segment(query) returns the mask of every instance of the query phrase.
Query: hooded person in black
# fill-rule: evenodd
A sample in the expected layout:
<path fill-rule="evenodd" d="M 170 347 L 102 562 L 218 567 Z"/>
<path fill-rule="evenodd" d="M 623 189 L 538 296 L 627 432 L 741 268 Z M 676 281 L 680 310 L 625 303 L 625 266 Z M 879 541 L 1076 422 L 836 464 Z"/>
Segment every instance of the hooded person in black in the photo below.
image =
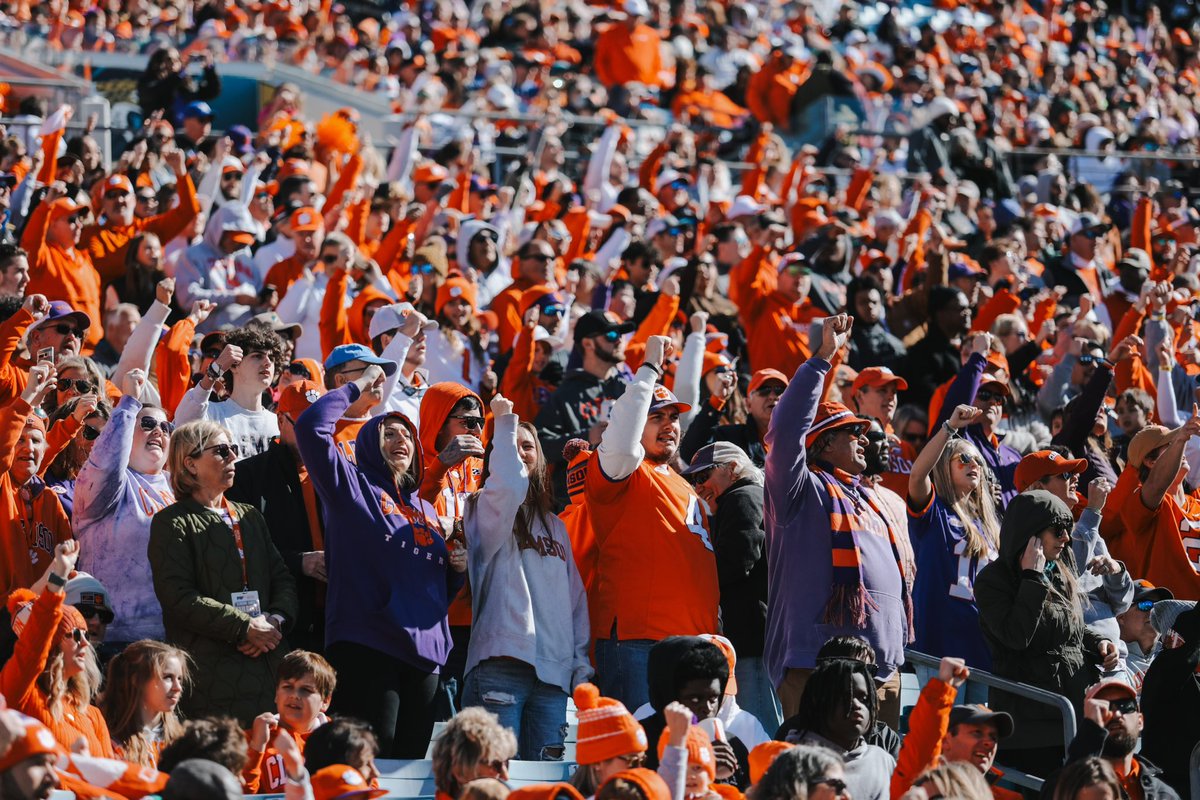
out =
<path fill-rule="evenodd" d="M 1200 606 L 1180 614 L 1169 632 L 1164 637 L 1164 648 L 1155 658 L 1145 676 L 1142 689 L 1141 706 L 1145 722 L 1141 753 L 1164 771 L 1160 777 L 1182 797 L 1190 796 L 1189 760 L 1193 749 L 1200 740 L 1200 653 Z"/>
<path fill-rule="evenodd" d="M 1079 713 L 1086 689 L 1099 677 L 1095 665 L 1104 659 L 1108 668 L 1116 667 L 1117 653 L 1114 643 L 1088 630 L 1084 624 L 1082 599 L 1069 542 L 1074 520 L 1065 503 L 1047 491 L 1035 490 L 1018 494 L 1008 505 L 1001 528 L 998 558 L 979 571 L 975 583 L 975 597 L 979 610 L 981 628 L 992 655 L 995 675 L 1068 697 Z M 993 706 L 1020 720 L 1022 735 L 1002 745 L 1004 764 L 1044 777 L 1061 765 L 1064 754 L 1061 713 L 1053 707 L 993 690 Z"/>
<path fill-rule="evenodd" d="M 728 662 L 724 653 L 716 644 L 696 636 L 672 636 L 658 642 L 649 653 L 647 672 L 650 705 L 654 710 L 653 715 L 641 720 L 650 746 L 647 752 L 647 767 L 658 769 L 657 744 L 666 727 L 664 711 L 670 703 L 677 701 L 688 707 L 698 721 L 716 717 L 729 679 Z M 719 776 L 723 767 L 734 770 L 731 777 L 718 781 L 734 784 L 744 790 L 749 784 L 748 748 L 738 739 L 727 734 L 728 742 L 713 742 Z"/>

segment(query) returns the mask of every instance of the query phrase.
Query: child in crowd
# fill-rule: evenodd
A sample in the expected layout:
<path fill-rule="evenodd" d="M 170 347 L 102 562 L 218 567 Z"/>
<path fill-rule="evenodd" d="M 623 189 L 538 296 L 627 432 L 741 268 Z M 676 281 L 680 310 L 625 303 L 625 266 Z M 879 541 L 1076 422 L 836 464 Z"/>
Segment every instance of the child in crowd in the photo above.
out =
<path fill-rule="evenodd" d="M 247 740 L 245 734 L 232 717 L 212 717 L 188 721 L 177 739 L 161 751 L 158 761 L 158 767 L 160 771 L 169 773 L 183 761 L 194 759 L 213 761 L 227 768 L 235 775 L 241 775 L 247 763 Z"/>
<path fill-rule="evenodd" d="M 100 705 L 109 726 L 116 756 L 135 764 L 155 768 L 162 750 L 182 734 L 184 725 L 177 708 L 189 678 L 187 653 L 177 647 L 151 640 L 143 640 L 131 644 L 111 661 L 108 668 L 106 686 Z"/>
<path fill-rule="evenodd" d="M 248 761 L 242 775 L 247 791 L 253 793 L 282 791 L 286 779 L 282 759 L 270 744 L 279 728 L 291 734 L 302 752 L 310 734 L 328 721 L 324 713 L 328 708 L 336 682 L 335 672 L 326 660 L 317 654 L 306 651 L 293 651 L 283 658 L 277 674 L 276 713 L 266 712 L 257 717 L 249 733 Z"/>
<path fill-rule="evenodd" d="M 350 718 L 336 718 L 318 728 L 308 737 L 304 750 L 305 766 L 312 775 L 320 770 L 331 765 L 342 764 L 349 765 L 360 773 L 372 787 L 378 785 L 379 771 L 375 762 L 379 752 L 379 744 L 369 725 L 361 721 Z"/>

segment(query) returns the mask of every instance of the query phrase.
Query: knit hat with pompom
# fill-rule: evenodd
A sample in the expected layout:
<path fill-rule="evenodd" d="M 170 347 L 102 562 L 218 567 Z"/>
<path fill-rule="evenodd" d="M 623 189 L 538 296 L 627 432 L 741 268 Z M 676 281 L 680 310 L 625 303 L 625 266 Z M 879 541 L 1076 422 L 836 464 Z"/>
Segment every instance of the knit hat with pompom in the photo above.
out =
<path fill-rule="evenodd" d="M 37 600 L 37 595 L 27 589 L 17 589 L 10 594 L 7 603 L 13 631 L 19 638 L 22 633 L 32 614 L 33 605 Z M 58 624 L 57 635 L 54 640 L 54 649 L 58 649 L 59 642 L 76 628 L 86 631 L 88 626 L 86 621 L 80 612 L 73 606 L 64 603 L 62 607 L 62 616 Z"/>
<path fill-rule="evenodd" d="M 601 697 L 598 688 L 590 683 L 583 683 L 575 688 L 573 696 L 578 712 L 578 738 L 576 748 L 576 759 L 579 764 L 593 764 L 622 755 L 645 752 L 648 746 L 645 731 L 620 701 L 611 698 Z"/>

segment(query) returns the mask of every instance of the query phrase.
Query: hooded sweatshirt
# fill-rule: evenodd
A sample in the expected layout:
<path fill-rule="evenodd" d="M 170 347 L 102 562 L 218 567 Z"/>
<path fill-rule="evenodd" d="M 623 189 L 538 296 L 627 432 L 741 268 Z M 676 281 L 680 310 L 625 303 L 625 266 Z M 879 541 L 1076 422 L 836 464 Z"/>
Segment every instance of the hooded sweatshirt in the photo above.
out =
<path fill-rule="evenodd" d="M 252 313 L 251 307 L 234 302 L 238 294 L 257 294 L 264 283 L 264 274 L 255 263 L 247 246 L 227 255 L 220 249 L 221 236 L 227 231 L 250 231 L 254 229 L 254 222 L 245 206 L 229 203 L 214 212 L 205 230 L 201 243 L 191 246 L 181 254 L 176 269 L 176 298 L 181 308 L 190 309 L 196 300 L 207 299 L 217 306 L 206 320 L 197 327 L 198 332 L 205 333 L 240 324 L 249 318 Z"/>
<path fill-rule="evenodd" d="M 137 472 L 128 466 L 141 405 L 139 401 L 127 396 L 119 401 L 77 478 L 73 522 L 81 547 L 78 569 L 88 572 L 109 587 L 121 587 L 110 596 L 115 621 L 109 625 L 106 638 L 114 642 L 130 642 L 146 638 L 162 639 L 164 635 L 161 606 L 155 593 L 147 553 L 151 520 L 154 514 L 176 502 L 166 472 L 150 475 Z"/>
<path fill-rule="evenodd" d="M 1100 149 L 1103 144 L 1114 139 L 1113 133 L 1103 126 L 1096 126 L 1087 130 L 1084 139 L 1084 149 L 1098 154 L 1093 156 L 1082 156 L 1075 159 L 1074 169 L 1075 179 L 1079 182 L 1085 182 L 1093 185 L 1100 194 L 1107 194 L 1112 188 L 1115 178 L 1124 168 L 1123 162 L 1117 157 L 1101 155 Z"/>
<path fill-rule="evenodd" d="M 679 687 L 677 677 L 679 663 L 693 651 L 711 648 L 719 650 L 715 644 L 697 636 L 672 636 L 659 641 L 650 651 L 647 663 L 647 679 L 650 705 L 654 711 L 651 716 L 640 719 L 649 741 L 657 742 L 666 728 L 664 713 L 666 706 L 679 699 Z M 656 748 L 650 748 L 646 753 L 650 767 L 657 767 Z M 724 696 L 728 680 L 728 672 L 720 682 L 720 695 Z"/>
<path fill-rule="evenodd" d="M 1141 753 L 1164 771 L 1161 777 L 1183 797 L 1189 796 L 1190 756 L 1197 739 L 1197 727 L 1200 714 L 1200 609 L 1191 609 L 1177 617 L 1167 637 L 1171 644 L 1156 657 L 1146 674 L 1142 692 L 1141 709 L 1146 722 Z"/>
<path fill-rule="evenodd" d="M 484 274 L 480 271 L 477 281 L 477 301 L 480 307 L 488 306 L 495 297 L 512 283 L 511 267 L 501 255 L 489 273 Z M 467 220 L 462 223 L 455 244 L 456 263 L 460 272 L 467 274 L 469 246 L 472 240 L 481 232 L 490 231 L 500 238 L 500 233 L 495 226 L 480 220 Z"/>
<path fill-rule="evenodd" d="M 355 447 L 357 464 L 348 460 L 334 442 L 336 424 L 361 392 L 352 382 L 323 396 L 299 417 L 295 428 L 300 453 L 322 502 L 326 531 L 337 531 L 326 540 L 328 587 L 326 603 L 326 647 L 345 641 L 373 648 L 425 672 L 438 672 L 453 645 L 446 616 L 450 600 L 464 584 L 464 576 L 450 569 L 448 548 L 440 532 L 434 508 L 414 491 L 399 490 L 380 448 L 381 427 L 385 421 L 399 418 L 417 440 L 416 432 L 407 418 L 395 413 L 373 417 L 360 428 Z M 423 475 L 423 457 L 418 449 L 414 454 L 418 481 Z"/>
<path fill-rule="evenodd" d="M 526 466 L 519 460 L 517 448 L 517 415 L 511 414 L 497 418 L 489 478 L 481 491 L 468 500 L 464 522 L 470 567 L 473 631 L 467 655 L 466 672 L 488 658 L 513 658 L 534 666 L 539 680 L 568 692 L 592 675 L 588 655 L 590 643 L 587 600 L 563 522 L 552 513 L 528 515 L 532 546 L 522 547 L 514 533 L 515 521 L 528 492 L 530 480 Z"/>

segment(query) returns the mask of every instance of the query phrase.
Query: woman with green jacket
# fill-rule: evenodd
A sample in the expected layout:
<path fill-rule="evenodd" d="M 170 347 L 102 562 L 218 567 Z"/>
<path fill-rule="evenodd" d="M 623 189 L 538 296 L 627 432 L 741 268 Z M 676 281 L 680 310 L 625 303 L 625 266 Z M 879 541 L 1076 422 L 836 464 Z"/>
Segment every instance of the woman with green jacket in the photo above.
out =
<path fill-rule="evenodd" d="M 231 714 L 246 728 L 260 712 L 274 711 L 274 672 L 288 649 L 282 633 L 295 619 L 298 601 L 294 580 L 270 538 L 265 520 L 253 506 L 227 502 L 223 493 L 232 485 L 237 451 L 227 432 L 215 422 L 201 420 L 183 425 L 172 433 L 169 466 L 177 502 L 157 513 L 152 520 L 148 551 L 155 591 L 162 606 L 167 641 L 188 651 L 195 664 L 192 688 L 183 705 L 190 718 L 212 713 Z"/>

